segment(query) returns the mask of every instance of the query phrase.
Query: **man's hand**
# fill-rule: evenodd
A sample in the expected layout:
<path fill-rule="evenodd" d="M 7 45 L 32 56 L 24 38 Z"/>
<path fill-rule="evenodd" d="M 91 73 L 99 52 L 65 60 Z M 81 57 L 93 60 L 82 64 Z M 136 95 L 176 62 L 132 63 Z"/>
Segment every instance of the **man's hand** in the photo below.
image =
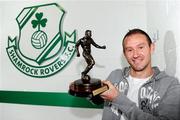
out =
<path fill-rule="evenodd" d="M 112 83 L 109 81 L 101 81 L 105 84 L 109 86 L 108 87 L 109 89 L 101 94 L 99 95 L 105 100 L 111 101 L 114 100 L 119 94 L 119 93 L 118 89 L 114 87 Z"/>

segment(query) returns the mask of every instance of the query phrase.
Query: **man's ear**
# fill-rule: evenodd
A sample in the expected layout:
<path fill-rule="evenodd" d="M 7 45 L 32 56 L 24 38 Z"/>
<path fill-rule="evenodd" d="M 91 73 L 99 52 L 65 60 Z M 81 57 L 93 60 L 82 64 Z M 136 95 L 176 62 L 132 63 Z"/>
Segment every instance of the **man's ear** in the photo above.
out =
<path fill-rule="evenodd" d="M 155 50 L 155 44 L 153 43 L 152 42 L 150 46 L 151 52 L 151 54 L 153 54 Z"/>

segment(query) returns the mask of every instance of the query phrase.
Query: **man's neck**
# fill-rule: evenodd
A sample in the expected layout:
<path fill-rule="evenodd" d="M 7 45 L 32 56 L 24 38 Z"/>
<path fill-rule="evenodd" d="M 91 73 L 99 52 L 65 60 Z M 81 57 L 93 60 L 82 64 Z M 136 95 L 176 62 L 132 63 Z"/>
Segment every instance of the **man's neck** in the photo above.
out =
<path fill-rule="evenodd" d="M 147 68 L 141 71 L 136 71 L 131 68 L 130 70 L 130 74 L 132 77 L 139 78 L 141 79 L 146 78 L 152 75 L 154 72 L 152 67 L 148 67 L 150 68 Z"/>

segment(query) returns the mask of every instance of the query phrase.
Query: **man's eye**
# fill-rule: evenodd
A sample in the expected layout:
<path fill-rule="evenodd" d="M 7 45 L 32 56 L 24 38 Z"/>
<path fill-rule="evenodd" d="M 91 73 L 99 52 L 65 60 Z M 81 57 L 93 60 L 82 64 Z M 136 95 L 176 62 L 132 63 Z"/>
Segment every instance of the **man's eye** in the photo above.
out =
<path fill-rule="evenodd" d="M 127 52 L 131 52 L 133 50 L 131 49 L 127 49 Z"/>
<path fill-rule="evenodd" d="M 145 47 L 141 46 L 138 48 L 142 49 Z"/>

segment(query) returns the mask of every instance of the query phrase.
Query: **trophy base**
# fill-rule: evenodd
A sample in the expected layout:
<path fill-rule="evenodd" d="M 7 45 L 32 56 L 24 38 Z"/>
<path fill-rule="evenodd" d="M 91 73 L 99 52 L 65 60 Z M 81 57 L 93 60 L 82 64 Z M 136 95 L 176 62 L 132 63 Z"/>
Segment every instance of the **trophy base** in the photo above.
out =
<path fill-rule="evenodd" d="M 78 80 L 77 80 L 70 84 L 69 89 L 69 94 L 74 95 L 72 96 L 82 97 L 86 97 L 90 98 L 94 97 L 107 90 L 108 90 L 108 86 L 102 83 L 101 80 L 97 79 L 92 79 L 87 82 L 82 82 L 84 81 L 80 79 Z"/>

